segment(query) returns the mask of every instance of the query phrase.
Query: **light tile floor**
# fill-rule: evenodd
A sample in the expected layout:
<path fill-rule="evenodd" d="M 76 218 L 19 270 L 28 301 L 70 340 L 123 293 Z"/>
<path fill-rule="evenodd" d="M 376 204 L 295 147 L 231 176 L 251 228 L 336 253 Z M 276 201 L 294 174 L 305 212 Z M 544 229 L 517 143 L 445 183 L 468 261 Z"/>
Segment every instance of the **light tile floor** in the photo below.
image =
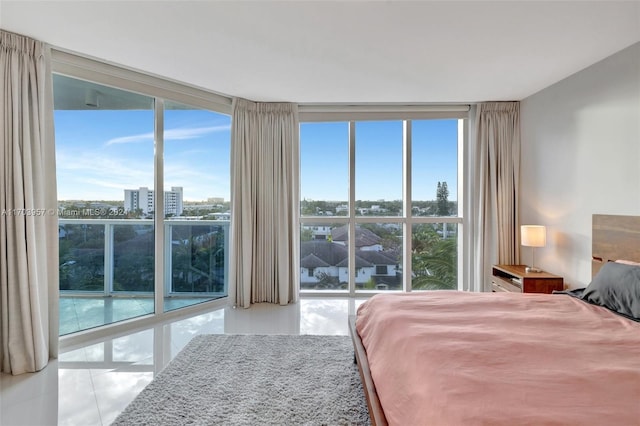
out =
<path fill-rule="evenodd" d="M 300 302 L 290 305 L 257 304 L 248 309 L 234 309 L 230 307 L 214 310 L 193 317 L 177 319 L 126 335 L 111 338 L 61 353 L 58 360 L 54 360 L 41 372 L 16 376 L 0 374 L 0 425 L 7 426 L 32 425 L 76 425 L 80 426 L 109 425 L 129 403 L 175 356 L 196 334 L 293 334 L 348 335 L 347 319 L 364 300 L 343 298 L 303 298 Z"/>

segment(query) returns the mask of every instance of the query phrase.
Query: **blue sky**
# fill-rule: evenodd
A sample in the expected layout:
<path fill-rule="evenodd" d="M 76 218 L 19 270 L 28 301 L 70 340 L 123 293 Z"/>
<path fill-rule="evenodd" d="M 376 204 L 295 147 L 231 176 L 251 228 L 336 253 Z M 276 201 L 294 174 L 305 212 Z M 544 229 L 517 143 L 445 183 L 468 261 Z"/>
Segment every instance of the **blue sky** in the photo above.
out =
<path fill-rule="evenodd" d="M 403 130 L 401 121 L 366 121 L 356 123 L 356 200 L 398 200 L 402 198 L 402 151 Z M 348 195 L 348 122 L 331 123 L 302 123 L 301 128 L 301 198 L 317 200 L 346 200 Z M 457 120 L 413 120 L 412 125 L 412 196 L 414 200 L 435 200 L 438 181 L 446 181 L 450 192 L 449 200 L 456 200 L 458 125 Z"/>
<path fill-rule="evenodd" d="M 153 114 L 152 110 L 99 110 L 59 111 L 55 112 L 58 199 L 105 200 L 124 200 L 124 189 L 153 188 L 154 165 Z M 173 186 L 183 186 L 185 200 L 205 200 L 209 197 L 221 197 L 229 201 L 229 164 L 230 116 L 199 110 L 165 110 L 165 116 L 164 185 L 166 190 Z"/>
<path fill-rule="evenodd" d="M 124 200 L 124 190 L 146 186 L 153 189 L 153 112 L 149 110 L 57 110 L 55 114 L 58 198 L 62 200 Z M 201 201 L 213 196 L 229 200 L 230 117 L 209 111 L 185 109 L 166 109 L 165 114 L 165 189 L 175 186 L 183 186 L 185 201 Z M 332 123 L 302 123 L 301 128 L 301 198 L 336 201 L 348 199 L 348 124 L 344 122 Z M 402 121 L 383 122 L 359 122 L 356 126 L 356 200 L 394 200 L 402 198 Z M 413 199 L 418 200 L 434 200 L 438 181 L 447 181 L 451 200 L 456 200 L 457 170 L 457 120 L 413 120 Z"/>

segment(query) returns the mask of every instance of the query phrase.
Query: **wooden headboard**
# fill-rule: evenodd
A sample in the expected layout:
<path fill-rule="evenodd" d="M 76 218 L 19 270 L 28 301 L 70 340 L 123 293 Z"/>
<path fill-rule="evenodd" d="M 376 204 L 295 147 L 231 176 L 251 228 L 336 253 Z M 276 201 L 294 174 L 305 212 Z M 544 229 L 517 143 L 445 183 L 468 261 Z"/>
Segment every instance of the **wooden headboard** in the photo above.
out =
<path fill-rule="evenodd" d="M 594 276 L 605 262 L 618 260 L 622 259 L 636 262 L 640 262 L 640 216 L 603 215 L 597 214 L 593 214 L 592 237 L 592 276 Z"/>

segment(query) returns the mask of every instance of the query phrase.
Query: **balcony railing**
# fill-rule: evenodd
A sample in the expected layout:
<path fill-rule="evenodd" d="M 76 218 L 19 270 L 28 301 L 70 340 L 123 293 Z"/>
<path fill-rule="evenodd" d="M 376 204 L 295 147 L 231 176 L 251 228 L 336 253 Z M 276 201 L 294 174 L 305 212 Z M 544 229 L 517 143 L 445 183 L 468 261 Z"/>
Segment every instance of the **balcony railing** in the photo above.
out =
<path fill-rule="evenodd" d="M 155 236 L 153 219 L 59 219 L 60 266 L 60 295 L 100 294 L 105 296 L 126 295 L 152 296 L 154 290 L 155 264 Z M 192 296 L 217 297 L 226 296 L 228 285 L 229 221 L 213 220 L 167 220 L 164 224 L 164 296 Z"/>

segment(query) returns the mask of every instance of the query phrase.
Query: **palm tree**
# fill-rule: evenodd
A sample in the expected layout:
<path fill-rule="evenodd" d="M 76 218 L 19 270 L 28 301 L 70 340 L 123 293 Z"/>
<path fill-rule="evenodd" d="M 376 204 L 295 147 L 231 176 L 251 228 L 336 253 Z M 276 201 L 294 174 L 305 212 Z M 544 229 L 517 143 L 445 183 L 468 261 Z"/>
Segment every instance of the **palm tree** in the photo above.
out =
<path fill-rule="evenodd" d="M 453 289 L 457 289 L 457 241 L 452 238 L 442 238 L 430 223 L 417 226 L 413 234 L 412 270 L 414 275 L 412 281 L 412 288 L 426 290 Z"/>

